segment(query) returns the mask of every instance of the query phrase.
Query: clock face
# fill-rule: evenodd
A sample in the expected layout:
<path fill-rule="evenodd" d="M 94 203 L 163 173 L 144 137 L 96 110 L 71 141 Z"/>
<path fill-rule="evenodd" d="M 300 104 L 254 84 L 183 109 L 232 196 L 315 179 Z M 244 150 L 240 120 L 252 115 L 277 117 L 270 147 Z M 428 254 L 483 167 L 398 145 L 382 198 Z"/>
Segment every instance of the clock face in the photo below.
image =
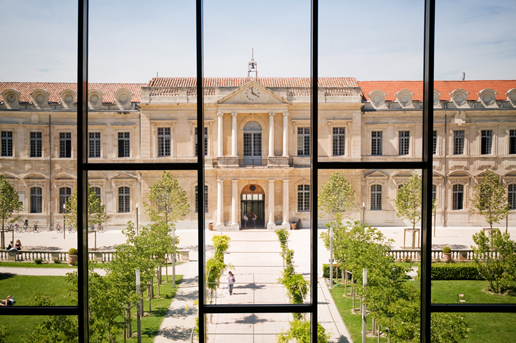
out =
<path fill-rule="evenodd" d="M 258 99 L 260 95 L 260 91 L 256 87 L 252 86 L 248 88 L 245 93 L 247 99 L 251 101 L 254 101 Z"/>

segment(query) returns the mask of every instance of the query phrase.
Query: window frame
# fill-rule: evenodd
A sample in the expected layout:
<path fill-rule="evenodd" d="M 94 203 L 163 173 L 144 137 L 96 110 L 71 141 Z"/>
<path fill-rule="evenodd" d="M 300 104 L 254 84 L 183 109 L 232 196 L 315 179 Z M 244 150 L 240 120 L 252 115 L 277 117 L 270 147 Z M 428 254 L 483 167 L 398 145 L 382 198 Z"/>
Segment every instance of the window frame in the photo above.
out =
<path fill-rule="evenodd" d="M 64 213 L 68 213 L 68 211 L 62 206 L 66 204 L 66 203 L 72 194 L 72 190 L 70 187 L 64 186 L 59 188 L 59 213 L 63 214 Z"/>
<path fill-rule="evenodd" d="M 516 210 L 516 183 L 512 183 L 508 185 L 508 196 L 509 210 Z"/>
<path fill-rule="evenodd" d="M 383 131 L 379 130 L 374 130 L 376 131 L 371 131 L 371 156 L 383 156 Z"/>
<path fill-rule="evenodd" d="M 310 157 L 310 147 L 311 129 L 310 127 L 302 126 L 301 127 L 297 127 L 297 156 L 300 157 Z M 300 148 L 300 144 L 301 146 L 301 151 Z"/>
<path fill-rule="evenodd" d="M 464 155 L 465 153 L 465 130 L 453 130 L 453 155 L 456 156 Z"/>
<path fill-rule="evenodd" d="M 35 186 L 30 188 L 30 212 L 31 214 L 36 213 L 43 213 L 43 190 L 40 186 Z M 34 190 L 39 190 L 39 194 L 34 194 Z"/>
<path fill-rule="evenodd" d="M 131 188 L 128 186 L 120 186 L 118 187 L 117 188 L 117 214 L 131 213 Z"/>
<path fill-rule="evenodd" d="M 493 142 L 494 138 L 493 135 L 493 131 L 492 129 L 489 129 L 485 130 L 481 130 L 481 141 L 480 154 L 483 155 L 492 155 L 493 153 Z"/>
<path fill-rule="evenodd" d="M 309 184 L 303 184 L 305 183 L 298 185 L 297 190 L 297 212 L 303 213 L 306 212 L 310 212 L 311 205 L 310 202 L 310 190 L 311 188 Z"/>
<path fill-rule="evenodd" d="M 118 143 L 117 148 L 118 154 L 118 158 L 130 158 L 131 156 L 131 135 L 129 131 L 119 131 L 121 132 L 117 132 Z M 121 151 L 122 153 L 123 156 L 121 156 Z"/>
<path fill-rule="evenodd" d="M 516 154 L 516 129 L 513 129 L 509 130 L 509 149 L 508 154 L 513 155 L 511 154 Z"/>
<path fill-rule="evenodd" d="M 335 126 L 331 128 L 332 130 L 332 156 L 345 156 L 346 154 L 346 127 L 340 126 Z M 343 131 L 341 132 L 335 132 L 336 130 L 339 131 Z"/>
<path fill-rule="evenodd" d="M 170 127 L 158 127 L 156 131 L 157 131 L 157 156 L 160 157 L 171 157 L 172 147 L 172 128 Z M 165 132 L 168 130 L 168 133 Z"/>
<path fill-rule="evenodd" d="M 12 131 L 4 130 L 6 131 L 1 131 L 1 157 L 13 157 L 13 135 L 14 137 L 13 131 Z"/>
<path fill-rule="evenodd" d="M 464 193 L 465 193 L 464 185 L 460 183 L 457 183 L 452 185 L 452 211 L 460 211 L 465 209 L 464 199 L 465 199 Z M 460 190 L 459 188 L 460 185 Z"/>
<path fill-rule="evenodd" d="M 382 209 L 382 200 L 383 192 L 382 185 L 380 184 L 375 183 L 370 186 L 370 210 L 375 211 L 381 211 Z M 398 185 L 401 186 L 402 184 Z"/>
<path fill-rule="evenodd" d="M 204 190 L 205 202 L 204 200 L 205 206 L 205 213 L 208 213 L 209 209 L 208 198 L 209 193 L 208 185 L 206 185 L 204 186 Z M 195 185 L 195 191 L 194 189 L 195 195 L 195 203 L 194 205 L 195 209 L 195 213 L 198 213 L 198 204 L 199 206 L 198 197 L 198 185 Z"/>
<path fill-rule="evenodd" d="M 59 158 L 72 158 L 72 133 L 70 132 L 59 132 Z"/>
<path fill-rule="evenodd" d="M 43 136 L 41 131 L 30 131 L 29 137 L 30 141 L 29 152 L 29 157 L 32 158 L 39 158 L 43 157 L 42 150 L 42 142 Z M 34 138 L 33 136 L 34 133 Z"/>
<path fill-rule="evenodd" d="M 409 156 L 410 154 L 410 130 L 401 130 L 399 131 L 398 132 L 398 155 L 401 156 Z"/>
<path fill-rule="evenodd" d="M 208 139 L 208 133 L 209 131 L 207 126 L 204 126 L 204 156 L 208 156 L 208 146 L 209 148 Z M 194 147 L 195 155 L 197 158 L 198 152 L 198 126 L 195 127 L 194 136 Z"/>
<path fill-rule="evenodd" d="M 89 142 L 88 149 L 88 153 L 89 151 L 88 157 L 91 158 L 101 158 L 102 154 L 102 133 L 99 131 L 95 131 L 93 132 L 89 132 L 88 135 L 88 144 Z M 98 135 L 98 137 L 92 137 L 92 135 Z"/>

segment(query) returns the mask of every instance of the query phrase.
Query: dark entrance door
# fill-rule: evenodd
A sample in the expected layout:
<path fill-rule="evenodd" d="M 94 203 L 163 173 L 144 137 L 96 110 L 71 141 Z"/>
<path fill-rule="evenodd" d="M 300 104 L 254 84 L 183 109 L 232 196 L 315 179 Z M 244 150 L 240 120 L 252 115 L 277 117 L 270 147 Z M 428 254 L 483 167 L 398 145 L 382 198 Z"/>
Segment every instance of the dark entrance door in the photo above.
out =
<path fill-rule="evenodd" d="M 249 219 L 247 224 L 247 228 L 254 228 L 253 222 L 251 217 L 251 213 L 255 213 L 257 217 L 256 222 L 256 228 L 265 228 L 264 213 L 264 194 L 242 194 L 241 209 L 242 213 L 241 214 L 241 227 L 244 228 L 244 214 L 246 214 Z"/>

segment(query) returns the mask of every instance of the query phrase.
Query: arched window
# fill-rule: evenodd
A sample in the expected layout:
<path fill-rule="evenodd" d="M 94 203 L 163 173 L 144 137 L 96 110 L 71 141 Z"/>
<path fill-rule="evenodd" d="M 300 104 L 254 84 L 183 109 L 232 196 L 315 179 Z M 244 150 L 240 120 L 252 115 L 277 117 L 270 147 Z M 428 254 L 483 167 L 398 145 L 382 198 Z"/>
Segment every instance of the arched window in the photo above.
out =
<path fill-rule="evenodd" d="M 309 212 L 310 210 L 310 185 L 298 185 L 298 212 Z"/>
<path fill-rule="evenodd" d="M 516 208 L 516 184 L 510 184 L 508 187 L 508 198 L 510 210 L 515 210 Z"/>
<path fill-rule="evenodd" d="M 371 188 L 371 210 L 382 210 L 382 186 L 380 185 L 372 185 Z"/>
<path fill-rule="evenodd" d="M 67 187 L 63 187 L 59 189 L 59 213 L 67 213 L 65 206 L 65 205 L 72 193 L 71 188 Z"/>
<path fill-rule="evenodd" d="M 464 195 L 464 186 L 460 184 L 457 184 L 453 185 L 453 210 L 461 210 L 463 209 Z"/>
<path fill-rule="evenodd" d="M 42 213 L 42 188 L 38 187 L 34 187 L 30 189 L 30 213 Z"/>
<path fill-rule="evenodd" d="M 261 133 L 262 129 L 259 123 L 255 121 L 251 121 L 246 123 L 244 127 L 244 165 L 261 165 L 261 161 L 262 139 Z"/>
<path fill-rule="evenodd" d="M 120 187 L 118 190 L 118 196 L 119 200 L 118 207 L 118 212 L 121 213 L 126 213 L 130 212 L 130 188 L 128 187 Z"/>

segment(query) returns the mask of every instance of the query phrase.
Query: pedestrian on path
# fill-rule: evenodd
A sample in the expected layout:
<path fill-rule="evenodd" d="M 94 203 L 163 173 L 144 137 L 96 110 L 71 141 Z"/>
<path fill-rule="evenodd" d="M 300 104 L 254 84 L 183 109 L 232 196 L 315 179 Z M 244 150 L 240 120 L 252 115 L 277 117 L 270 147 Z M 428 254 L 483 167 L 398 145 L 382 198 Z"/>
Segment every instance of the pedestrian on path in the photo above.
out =
<path fill-rule="evenodd" d="M 245 213 L 243 217 L 244 223 L 244 228 L 248 228 L 247 227 L 248 218 L 246 214 Z"/>
<path fill-rule="evenodd" d="M 228 284 L 229 294 L 232 295 L 233 291 L 233 287 L 235 282 L 235 278 L 232 272 L 230 271 L 229 270 L 227 280 L 228 278 Z"/>

